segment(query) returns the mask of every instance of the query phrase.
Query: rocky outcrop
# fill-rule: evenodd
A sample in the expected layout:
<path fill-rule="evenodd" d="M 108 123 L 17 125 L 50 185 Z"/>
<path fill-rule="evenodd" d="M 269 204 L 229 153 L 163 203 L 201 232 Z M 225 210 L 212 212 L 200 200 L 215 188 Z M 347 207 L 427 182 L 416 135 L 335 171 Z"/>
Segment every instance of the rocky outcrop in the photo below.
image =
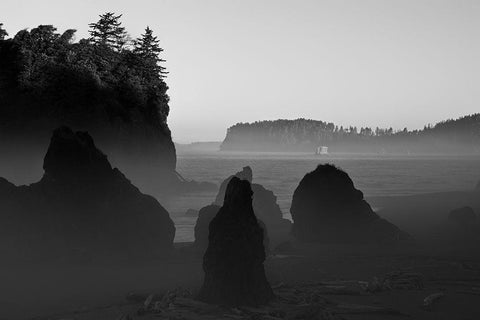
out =
<path fill-rule="evenodd" d="M 152 197 L 141 193 L 118 169 L 112 167 L 107 158 L 95 145 L 90 135 L 85 132 L 74 132 L 65 126 L 54 131 L 43 165 L 45 172 L 41 180 L 28 186 L 17 187 L 4 180 L 0 182 L 0 192 L 2 240 L 2 247 L 13 255 L 32 259 L 36 255 L 43 258 L 75 255 L 79 254 L 86 257 L 102 257 L 111 256 L 126 257 L 153 256 L 164 253 L 172 248 L 175 229 L 167 211 Z"/>
<path fill-rule="evenodd" d="M 240 171 L 230 176 L 221 183 L 218 193 L 214 202 L 215 205 L 222 206 L 224 201 L 226 189 L 228 184 L 233 177 L 236 177 L 242 180 L 245 180 L 251 183 L 252 183 L 253 175 L 252 169 L 248 166 L 244 167 L 243 167 L 242 171 Z"/>
<path fill-rule="evenodd" d="M 330 243 L 387 242 L 392 242 L 409 238 L 409 236 L 387 221 L 379 217 L 365 200 L 361 191 L 356 189 L 348 174 L 332 165 L 331 164 L 320 165 L 312 172 L 306 174 L 294 192 L 290 211 L 294 222 L 292 230 L 294 236 L 301 241 L 314 241 Z"/>
<path fill-rule="evenodd" d="M 265 259 L 265 249 L 263 243 L 263 232 L 254 214 L 252 204 L 252 190 L 248 181 L 233 177 L 227 185 L 225 200 L 223 205 L 210 224 L 208 248 L 204 256 L 203 265 L 205 276 L 204 282 L 199 295 L 199 299 L 210 303 L 229 306 L 256 306 L 265 304 L 273 298 L 273 292 L 266 278 L 263 263 Z"/>
<path fill-rule="evenodd" d="M 291 222 L 283 217 L 281 210 L 277 203 L 277 198 L 272 191 L 265 188 L 261 184 L 252 183 L 253 177 L 252 169 L 248 166 L 246 166 L 240 171 L 229 177 L 222 182 L 214 203 L 215 205 L 219 206 L 223 205 L 226 187 L 231 179 L 234 177 L 251 182 L 250 183 L 253 191 L 253 207 L 256 217 L 264 223 L 269 236 L 270 241 L 275 244 L 285 240 L 291 229 Z"/>
<path fill-rule="evenodd" d="M 202 251 L 208 247 L 208 243 L 209 227 L 210 223 L 217 214 L 220 209 L 220 207 L 216 205 L 212 204 L 205 207 L 200 210 L 198 214 L 198 218 L 194 228 L 194 233 L 195 239 L 194 246 L 198 249 Z"/>
<path fill-rule="evenodd" d="M 470 207 L 466 206 L 466 207 L 459 208 L 451 211 L 448 216 L 448 220 L 453 223 L 460 227 L 464 228 L 468 228 L 471 227 L 477 223 L 477 216 L 473 209 Z"/>

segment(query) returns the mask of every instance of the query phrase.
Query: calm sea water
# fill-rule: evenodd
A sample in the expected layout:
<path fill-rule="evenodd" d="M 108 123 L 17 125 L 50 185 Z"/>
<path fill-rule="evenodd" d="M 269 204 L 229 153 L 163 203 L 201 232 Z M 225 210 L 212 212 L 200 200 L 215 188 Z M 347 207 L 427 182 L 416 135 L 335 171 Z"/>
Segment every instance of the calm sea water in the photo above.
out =
<path fill-rule="evenodd" d="M 361 155 L 347 155 L 317 156 L 309 154 L 294 153 L 290 154 L 268 153 L 238 153 L 212 152 L 210 153 L 187 153 L 178 155 L 177 169 L 185 178 L 200 181 L 210 181 L 218 185 L 227 177 L 248 165 L 253 169 L 253 181 L 259 183 L 273 191 L 278 198 L 278 202 L 286 218 L 290 218 L 289 211 L 292 196 L 296 187 L 304 175 L 308 172 L 314 170 L 317 165 L 323 163 L 333 163 L 346 171 L 354 181 L 356 187 L 364 192 L 366 197 L 405 195 L 423 193 L 472 189 L 480 179 L 480 158 L 452 157 L 432 157 L 404 156 L 400 157 Z M 203 192 L 161 201 L 169 212 L 176 225 L 176 242 L 193 241 L 193 229 L 197 217 L 185 216 L 186 210 L 190 208 L 197 210 L 213 201 L 217 192 Z"/>

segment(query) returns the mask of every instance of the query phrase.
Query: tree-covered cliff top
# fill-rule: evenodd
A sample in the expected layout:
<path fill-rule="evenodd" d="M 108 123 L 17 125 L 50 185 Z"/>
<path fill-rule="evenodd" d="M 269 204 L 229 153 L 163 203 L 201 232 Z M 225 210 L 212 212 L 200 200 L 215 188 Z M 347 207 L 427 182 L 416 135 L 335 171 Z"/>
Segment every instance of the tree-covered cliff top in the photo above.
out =
<path fill-rule="evenodd" d="M 163 51 L 151 29 L 147 27 L 144 34 L 132 41 L 120 23 L 121 16 L 113 13 L 104 13 L 97 22 L 89 24 L 89 38 L 75 41 L 75 30 L 70 29 L 60 33 L 53 25 L 41 25 L 30 30 L 22 30 L 10 37 L 0 23 L 0 129 L 22 129 L 22 124 L 36 125 L 45 122 L 61 123 L 83 128 L 101 127 L 107 124 L 131 127 L 151 126 L 170 136 L 166 121 L 169 112 L 167 86 L 164 80 L 166 72 L 159 54 Z"/>
<path fill-rule="evenodd" d="M 456 119 L 452 119 L 440 122 L 432 126 L 428 125 L 421 130 L 414 130 L 410 131 L 406 128 L 402 130 L 394 130 L 390 128 L 370 128 L 344 127 L 322 121 L 307 119 L 260 121 L 249 123 L 238 123 L 228 129 L 226 137 L 221 146 L 221 150 L 300 151 L 311 150 L 318 146 L 328 146 L 343 152 L 354 151 L 369 151 L 376 152 L 392 150 L 411 151 L 446 151 L 460 148 L 465 149 L 469 152 L 480 152 L 480 114 L 476 113 Z"/>

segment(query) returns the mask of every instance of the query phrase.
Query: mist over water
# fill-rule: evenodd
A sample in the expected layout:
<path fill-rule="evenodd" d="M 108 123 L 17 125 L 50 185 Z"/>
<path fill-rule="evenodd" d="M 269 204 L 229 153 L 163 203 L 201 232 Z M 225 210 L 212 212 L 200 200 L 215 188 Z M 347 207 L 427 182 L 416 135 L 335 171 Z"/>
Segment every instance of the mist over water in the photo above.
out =
<path fill-rule="evenodd" d="M 260 184 L 273 191 L 285 218 L 290 218 L 290 208 L 293 192 L 306 172 L 310 172 L 320 163 L 332 163 L 348 172 L 358 189 L 362 191 L 367 199 L 377 197 L 414 195 L 428 193 L 472 190 L 480 178 L 480 157 L 454 156 L 401 156 L 346 154 L 334 154 L 326 156 L 318 156 L 306 153 L 254 153 L 232 152 L 208 152 L 190 153 L 186 152 L 178 154 L 177 169 L 185 178 L 200 181 L 211 181 L 218 185 L 227 177 L 247 165 L 253 168 L 253 181 Z M 162 199 L 161 202 L 169 212 L 176 225 L 175 242 L 193 241 L 193 229 L 197 217 L 185 216 L 187 209 L 198 209 L 213 202 L 217 191 L 212 191 Z"/>

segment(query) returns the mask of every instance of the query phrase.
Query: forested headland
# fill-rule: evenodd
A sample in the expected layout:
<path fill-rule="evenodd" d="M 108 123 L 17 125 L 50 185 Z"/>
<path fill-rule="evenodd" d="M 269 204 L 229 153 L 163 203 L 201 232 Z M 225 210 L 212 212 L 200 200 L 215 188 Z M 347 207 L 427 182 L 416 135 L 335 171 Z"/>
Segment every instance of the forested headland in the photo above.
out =
<path fill-rule="evenodd" d="M 60 125 L 67 125 L 76 130 L 87 130 L 111 158 L 122 160 L 126 155 L 144 158 L 173 174 L 176 161 L 175 150 L 167 123 L 169 111 L 168 87 L 165 80 L 167 74 L 161 54 L 163 50 L 157 38 L 149 27 L 136 39 L 131 39 L 121 21 L 122 15 L 108 12 L 99 16 L 99 20 L 89 24 L 89 38 L 75 40 L 76 30 L 70 29 L 60 32 L 52 25 L 40 25 L 29 30 L 21 30 L 11 35 L 0 23 L 0 145 L 4 154 L 30 143 L 29 148 L 37 146 L 43 152 L 53 129 Z"/>
<path fill-rule="evenodd" d="M 240 123 L 228 128 L 226 137 L 221 146 L 221 150 L 240 151 L 257 151 L 314 152 L 317 147 L 327 145 L 329 152 L 378 153 L 409 153 L 426 154 L 430 153 L 441 154 L 455 153 L 468 154 L 480 154 L 480 114 L 473 114 L 456 119 L 445 120 L 434 125 L 426 125 L 422 130 L 394 130 L 390 128 L 369 128 L 345 127 L 322 121 L 308 119 L 261 121 L 250 123 Z"/>

